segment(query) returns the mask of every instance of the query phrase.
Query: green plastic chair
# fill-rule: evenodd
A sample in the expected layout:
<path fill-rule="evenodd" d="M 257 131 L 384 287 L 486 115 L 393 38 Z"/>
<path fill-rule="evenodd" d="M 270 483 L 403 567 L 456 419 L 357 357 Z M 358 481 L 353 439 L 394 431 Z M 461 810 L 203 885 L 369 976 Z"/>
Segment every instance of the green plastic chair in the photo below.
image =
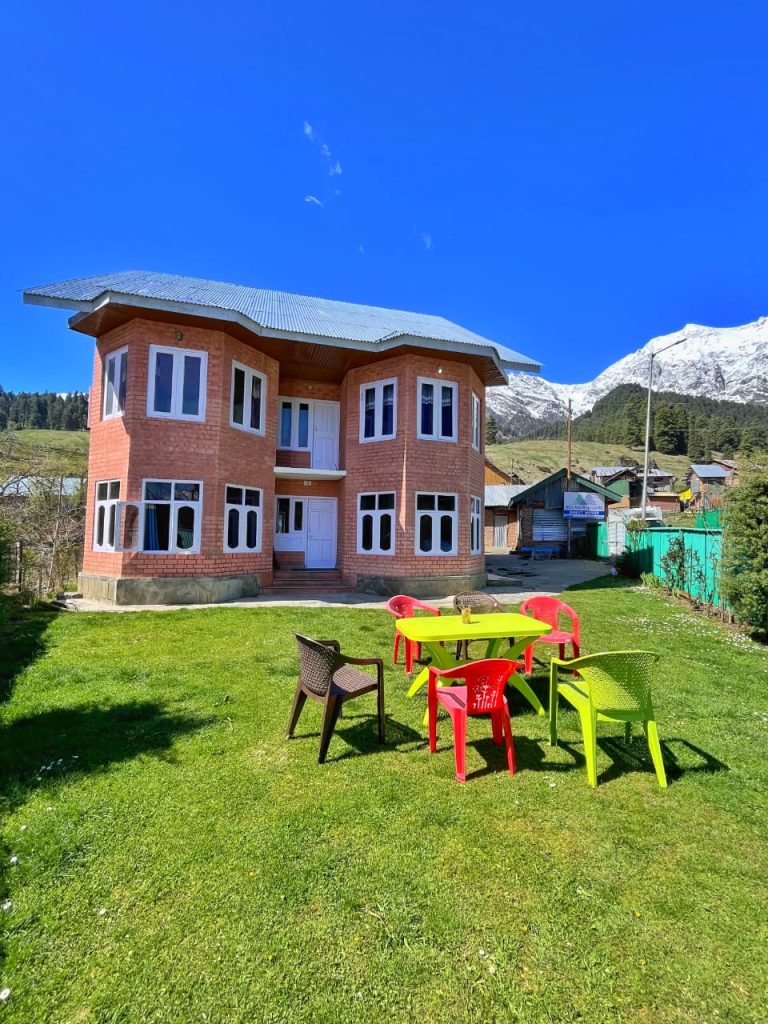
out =
<path fill-rule="evenodd" d="M 569 660 L 551 658 L 550 674 L 550 743 L 557 746 L 557 722 L 558 694 L 563 696 L 579 713 L 584 741 L 589 786 L 597 787 L 596 738 L 598 721 L 625 722 L 625 742 L 630 742 L 632 722 L 642 722 L 659 785 L 666 788 L 667 782 L 651 697 L 650 685 L 653 666 L 659 656 L 652 652 L 637 650 L 594 654 Z M 568 680 L 558 681 L 558 668 L 573 674 Z"/>

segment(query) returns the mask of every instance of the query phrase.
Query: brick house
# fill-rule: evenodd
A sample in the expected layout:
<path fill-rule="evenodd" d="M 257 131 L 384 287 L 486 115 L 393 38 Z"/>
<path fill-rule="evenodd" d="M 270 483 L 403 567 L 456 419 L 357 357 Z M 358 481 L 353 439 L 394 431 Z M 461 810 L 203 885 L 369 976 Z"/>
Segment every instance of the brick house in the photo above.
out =
<path fill-rule="evenodd" d="M 184 603 L 214 601 L 256 594 L 294 570 L 324 573 L 323 580 L 378 593 L 445 594 L 483 583 L 484 388 L 505 383 L 507 370 L 539 371 L 539 364 L 441 318 L 164 274 L 126 272 L 33 288 L 23 293 L 26 302 L 75 310 L 69 327 L 97 339 L 89 419 L 91 428 L 85 552 L 80 584 L 83 594 L 118 603 Z"/>

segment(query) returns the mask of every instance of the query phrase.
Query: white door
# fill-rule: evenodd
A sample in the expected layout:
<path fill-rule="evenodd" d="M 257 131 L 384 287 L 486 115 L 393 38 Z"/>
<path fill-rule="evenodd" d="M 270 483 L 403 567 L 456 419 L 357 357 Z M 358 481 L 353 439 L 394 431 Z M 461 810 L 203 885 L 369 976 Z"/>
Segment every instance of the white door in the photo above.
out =
<path fill-rule="evenodd" d="M 507 547 L 507 528 L 508 520 L 506 516 L 496 514 L 494 517 L 494 548 L 503 548 Z"/>
<path fill-rule="evenodd" d="M 336 568 L 337 531 L 337 503 L 335 498 L 309 498 L 307 502 L 307 529 L 305 563 L 307 568 Z"/>
<path fill-rule="evenodd" d="M 340 406 L 338 402 L 315 401 L 314 406 L 314 419 L 312 453 L 312 468 L 338 470 L 339 452 L 339 414 Z"/>

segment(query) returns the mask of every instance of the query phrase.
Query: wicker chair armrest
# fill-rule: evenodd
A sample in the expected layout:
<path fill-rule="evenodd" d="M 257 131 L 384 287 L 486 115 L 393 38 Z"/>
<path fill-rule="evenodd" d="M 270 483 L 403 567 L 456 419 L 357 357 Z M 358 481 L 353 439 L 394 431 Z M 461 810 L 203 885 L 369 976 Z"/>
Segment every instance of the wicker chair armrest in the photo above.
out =
<path fill-rule="evenodd" d="M 379 658 L 356 658 L 344 655 L 341 655 L 340 660 L 341 663 L 353 665 L 376 665 L 383 673 L 383 660 Z"/>
<path fill-rule="evenodd" d="M 334 650 L 338 653 L 340 653 L 340 641 L 333 639 L 322 639 L 315 641 L 321 644 Z"/>

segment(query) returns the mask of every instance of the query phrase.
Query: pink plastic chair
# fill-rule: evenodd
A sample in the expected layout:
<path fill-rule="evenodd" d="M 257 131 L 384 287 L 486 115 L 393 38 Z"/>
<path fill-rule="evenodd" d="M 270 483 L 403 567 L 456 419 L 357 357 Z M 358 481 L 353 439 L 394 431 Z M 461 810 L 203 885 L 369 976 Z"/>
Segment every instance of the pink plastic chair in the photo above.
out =
<path fill-rule="evenodd" d="M 568 605 L 554 597 L 541 596 L 528 599 L 520 607 L 521 614 L 529 614 L 534 618 L 554 627 L 551 633 L 540 637 L 526 648 L 524 654 L 524 671 L 527 676 L 532 670 L 534 644 L 541 642 L 559 644 L 559 659 L 565 659 L 565 646 L 571 643 L 574 658 L 580 657 L 580 624 L 576 612 Z M 570 619 L 570 630 L 560 630 L 559 625 L 559 616 L 562 613 Z"/>
<path fill-rule="evenodd" d="M 414 617 L 415 610 L 419 609 L 435 616 L 440 616 L 440 609 L 434 607 L 405 595 L 396 595 L 389 600 L 386 605 L 386 610 L 392 614 L 397 619 L 409 618 Z M 393 665 L 397 665 L 400 642 L 404 641 L 405 672 L 412 673 L 414 657 L 418 659 L 421 653 L 420 644 L 414 641 L 410 641 L 399 633 L 396 628 L 395 632 L 393 654 Z"/>
<path fill-rule="evenodd" d="M 496 745 L 505 744 L 510 775 L 516 772 L 514 748 L 509 712 L 504 692 L 507 681 L 514 672 L 521 668 L 521 664 L 505 659 L 486 659 L 444 670 L 430 668 L 428 696 L 429 746 L 431 754 L 437 751 L 437 717 L 438 705 L 442 706 L 450 715 L 454 731 L 454 746 L 456 779 L 466 782 L 466 740 L 467 718 L 471 715 L 490 714 L 493 740 Z M 438 687 L 438 680 L 449 680 L 464 679 L 466 686 Z"/>

